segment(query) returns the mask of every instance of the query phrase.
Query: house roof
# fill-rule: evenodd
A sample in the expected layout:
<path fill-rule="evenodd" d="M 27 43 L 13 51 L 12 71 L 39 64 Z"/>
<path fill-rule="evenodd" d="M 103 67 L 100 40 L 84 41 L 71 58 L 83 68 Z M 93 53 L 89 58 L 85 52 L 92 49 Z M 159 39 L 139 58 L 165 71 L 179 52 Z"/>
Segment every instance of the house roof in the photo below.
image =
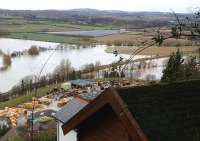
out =
<path fill-rule="evenodd" d="M 76 79 L 78 80 L 74 80 L 70 81 L 72 85 L 85 86 L 90 85 L 92 83 L 89 81 L 81 79 Z"/>
<path fill-rule="evenodd" d="M 92 91 L 88 93 L 83 93 L 79 95 L 80 97 L 87 101 L 92 101 L 93 100 L 103 92 L 101 91 Z"/>
<path fill-rule="evenodd" d="M 102 93 L 100 92 L 102 91 L 93 91 L 89 93 L 84 93 L 80 95 L 79 94 L 80 99 L 79 98 L 75 98 L 69 101 L 62 109 L 58 111 L 54 117 L 58 120 L 63 123 L 65 123 L 69 121 L 71 119 L 79 112 L 89 103 L 87 102 L 93 100 Z M 83 100 L 82 100 L 81 99 L 83 99 Z M 86 100 L 84 101 L 83 101 L 84 100 Z"/>
<path fill-rule="evenodd" d="M 77 99 L 73 98 L 75 99 L 70 100 L 63 108 L 56 113 L 54 117 L 59 121 L 63 123 L 66 123 L 67 122 L 79 112 L 88 104 L 83 102 L 82 102 Z"/>
<path fill-rule="evenodd" d="M 73 129 L 86 119 L 99 110 L 105 105 L 110 104 L 117 116 L 119 117 L 126 127 L 129 134 L 133 140 L 138 141 L 170 141 L 175 141 L 179 140 L 186 141 L 191 141 L 191 139 L 198 138 L 200 131 L 200 81 L 196 80 L 198 81 L 193 81 L 177 83 L 162 85 L 161 84 L 157 85 L 146 86 L 131 88 L 118 89 L 117 91 L 112 88 L 107 89 L 103 93 L 99 95 L 92 101 L 88 104 L 81 108 L 80 108 L 68 116 L 67 110 L 60 113 L 63 115 L 62 120 L 64 124 L 62 128 L 63 128 L 64 134 Z"/>

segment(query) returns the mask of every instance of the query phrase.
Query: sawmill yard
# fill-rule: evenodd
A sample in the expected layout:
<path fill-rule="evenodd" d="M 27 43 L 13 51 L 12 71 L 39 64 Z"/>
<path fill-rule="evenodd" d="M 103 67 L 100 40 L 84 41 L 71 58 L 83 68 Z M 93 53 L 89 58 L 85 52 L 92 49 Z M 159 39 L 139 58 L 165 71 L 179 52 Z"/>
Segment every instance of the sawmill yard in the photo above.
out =
<path fill-rule="evenodd" d="M 56 123 L 53 118 L 55 113 L 64 106 L 72 99 L 75 97 L 87 97 L 87 94 L 101 92 L 105 89 L 111 86 L 111 81 L 107 80 L 86 81 L 91 84 L 84 85 L 85 80 L 75 80 L 72 82 L 79 82 L 66 90 L 63 84 L 52 85 L 38 89 L 37 95 L 34 95 L 34 92 L 28 95 L 17 97 L 19 98 L 9 100 L 5 102 L 1 102 L 0 111 L 0 119 L 8 124 L 11 129 L 4 137 L 0 136 L 1 140 L 5 140 L 10 138 L 9 135 L 12 135 L 12 138 L 23 138 L 27 138 L 27 134 L 22 134 L 25 129 L 21 128 L 21 122 L 19 122 L 19 119 L 23 121 L 24 118 L 28 120 L 31 116 L 31 110 L 35 107 L 34 117 L 38 119 L 34 120 L 39 124 L 41 129 L 37 129 L 41 133 L 40 135 L 48 134 L 51 132 L 53 136 L 47 136 L 51 138 L 55 138 L 56 127 Z M 119 82 L 116 81 L 115 86 L 121 87 L 140 86 L 145 84 L 144 81 L 138 81 L 122 80 Z M 29 126 L 24 120 L 23 127 Z M 49 129 L 45 131 L 44 127 L 48 127 Z M 89 92 L 88 87 L 92 88 Z M 82 82 L 81 86 L 78 84 Z M 12 133 L 14 129 L 15 133 Z M 21 133 L 21 137 L 20 136 Z"/>

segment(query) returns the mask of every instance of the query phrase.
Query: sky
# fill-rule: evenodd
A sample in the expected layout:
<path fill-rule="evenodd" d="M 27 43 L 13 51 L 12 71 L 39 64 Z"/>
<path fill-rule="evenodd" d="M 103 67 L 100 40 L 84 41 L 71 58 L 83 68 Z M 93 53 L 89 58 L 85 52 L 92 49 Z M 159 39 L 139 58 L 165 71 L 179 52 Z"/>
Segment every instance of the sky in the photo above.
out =
<path fill-rule="evenodd" d="M 170 9 L 172 9 L 176 12 L 182 13 L 186 13 L 191 12 L 192 7 L 193 8 L 200 7 L 200 0 L 0 0 L 0 8 L 2 9 L 6 9 L 27 10 L 40 10 L 51 9 L 64 10 L 82 8 L 90 8 L 102 10 L 113 10 L 132 11 L 132 12 L 139 11 L 155 11 L 170 12 Z"/>

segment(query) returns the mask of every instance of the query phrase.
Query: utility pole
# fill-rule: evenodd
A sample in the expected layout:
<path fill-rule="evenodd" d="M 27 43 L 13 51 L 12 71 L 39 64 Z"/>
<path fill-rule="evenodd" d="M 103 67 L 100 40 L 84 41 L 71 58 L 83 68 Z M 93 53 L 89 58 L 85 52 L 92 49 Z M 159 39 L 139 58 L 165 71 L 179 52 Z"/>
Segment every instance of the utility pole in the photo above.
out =
<path fill-rule="evenodd" d="M 30 121 L 31 127 L 31 131 L 30 135 L 31 137 L 31 141 L 34 141 L 34 116 L 35 106 L 37 94 L 37 90 L 40 78 L 45 67 L 50 59 L 53 55 L 55 51 L 53 53 L 52 51 L 52 55 L 51 53 L 45 62 L 40 70 L 39 74 L 37 75 L 35 75 L 35 89 L 33 90 L 35 90 L 34 94 L 34 98 L 32 99 L 33 105 L 32 106 L 31 117 Z"/>

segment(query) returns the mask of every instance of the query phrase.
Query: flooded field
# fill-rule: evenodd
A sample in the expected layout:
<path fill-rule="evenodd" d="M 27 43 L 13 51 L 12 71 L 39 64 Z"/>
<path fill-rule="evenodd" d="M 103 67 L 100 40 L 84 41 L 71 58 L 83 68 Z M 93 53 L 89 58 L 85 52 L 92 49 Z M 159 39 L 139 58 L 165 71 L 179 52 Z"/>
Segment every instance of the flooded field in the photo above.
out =
<path fill-rule="evenodd" d="M 42 52 L 37 56 L 33 56 L 25 55 L 18 57 L 12 58 L 12 63 L 11 67 L 4 71 L 0 71 L 0 92 L 5 92 L 11 89 L 15 85 L 21 81 L 21 79 L 27 76 L 34 75 L 38 74 L 48 57 L 52 55 L 45 68 L 43 74 L 50 73 L 54 71 L 57 65 L 64 59 L 69 59 L 73 67 L 77 70 L 81 69 L 85 65 L 91 63 L 95 63 L 99 61 L 102 65 L 106 65 L 119 60 L 119 56 L 115 57 L 112 53 L 106 53 L 105 50 L 108 47 L 104 45 L 97 45 L 96 47 L 78 48 L 69 47 L 63 50 L 49 50 Z M 55 48 L 60 44 L 56 43 L 44 42 L 13 39 L 9 39 L 1 38 L 0 41 L 0 49 L 5 53 L 11 53 L 14 51 L 21 51 L 29 49 L 30 47 L 34 45 L 49 48 Z M 158 68 L 146 68 L 139 72 L 137 71 L 132 71 L 132 75 L 137 78 L 141 79 L 145 79 L 149 74 L 156 75 L 156 79 L 160 79 L 162 72 L 163 67 Z M 154 63 L 158 64 L 158 65 L 162 64 L 162 60 L 155 60 Z M 121 56 L 126 59 L 129 58 L 129 55 L 121 54 Z M 3 65 L 2 60 L 2 56 L 0 56 L 0 67 Z M 135 56 L 134 60 L 135 59 L 141 58 L 146 56 Z M 130 75 L 127 71 L 127 76 Z"/>
<path fill-rule="evenodd" d="M 48 32 L 47 34 L 62 35 L 71 36 L 75 36 L 90 37 L 99 37 L 111 35 L 123 33 L 127 32 L 126 31 L 120 30 L 92 30 L 90 31 L 75 31 L 71 32 L 73 31 L 69 32 Z"/>
<path fill-rule="evenodd" d="M 131 63 L 125 66 L 126 65 L 121 66 L 121 71 L 123 70 L 125 77 L 125 78 L 130 79 L 134 79 L 145 80 L 149 81 L 160 80 L 163 74 L 163 70 L 168 59 L 169 58 L 160 58 L 158 59 L 154 59 L 146 61 L 141 62 Z M 104 78 L 106 72 L 109 73 L 112 71 L 111 68 L 109 69 L 105 69 L 95 73 L 96 78 Z"/>
<path fill-rule="evenodd" d="M 95 63 L 99 60 L 101 64 L 109 64 L 119 59 L 112 54 L 110 54 L 105 52 L 106 46 L 95 46 L 97 47 L 81 48 L 78 49 L 68 48 L 64 50 L 51 50 L 43 52 L 42 52 L 37 56 L 32 57 L 32 56 L 25 55 L 20 57 L 12 58 L 12 64 L 10 68 L 4 71 L 0 71 L 0 92 L 4 92 L 9 90 L 10 89 L 19 82 L 23 78 L 27 76 L 38 74 L 43 65 L 46 61 L 49 56 L 52 55 L 51 59 L 48 62 L 43 72 L 43 74 L 50 73 L 54 70 L 59 63 L 64 59 L 69 59 L 72 65 L 76 70 L 80 69 L 86 64 L 91 63 Z M 55 47 L 59 44 L 55 43 L 44 42 L 32 41 L 21 40 L 11 39 L 0 39 L 0 48 L 3 52 L 22 51 L 29 48 L 33 45 L 35 45 L 45 47 Z M 0 56 L 0 66 L 2 66 L 2 56 Z M 128 55 L 122 55 L 123 57 L 127 58 L 130 56 Z"/>
<path fill-rule="evenodd" d="M 23 51 L 29 49 L 31 46 L 36 45 L 34 46 L 39 46 L 48 48 L 50 47 L 54 47 L 58 45 L 59 45 L 59 43 L 43 42 L 39 41 L 23 40 L 14 39 L 4 38 L 0 38 L 0 50 L 1 50 L 5 53 L 11 53 L 17 51 Z"/>

